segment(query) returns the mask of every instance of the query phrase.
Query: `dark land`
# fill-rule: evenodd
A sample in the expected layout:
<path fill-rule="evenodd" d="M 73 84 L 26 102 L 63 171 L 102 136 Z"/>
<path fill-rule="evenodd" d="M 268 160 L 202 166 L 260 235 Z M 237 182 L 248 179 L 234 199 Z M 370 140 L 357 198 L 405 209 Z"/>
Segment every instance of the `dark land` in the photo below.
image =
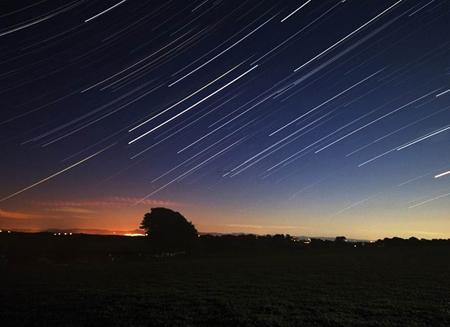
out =
<path fill-rule="evenodd" d="M 445 240 L 387 239 L 371 243 L 353 243 L 341 239 L 336 242 L 315 240 L 307 244 L 285 236 L 266 237 L 244 236 L 200 236 L 195 248 L 187 252 L 171 253 L 156 252 L 144 237 L 97 236 L 87 235 L 56 236 L 52 234 L 0 233 L 0 320 L 2 326 L 256 326 L 450 326 L 450 242 Z"/>

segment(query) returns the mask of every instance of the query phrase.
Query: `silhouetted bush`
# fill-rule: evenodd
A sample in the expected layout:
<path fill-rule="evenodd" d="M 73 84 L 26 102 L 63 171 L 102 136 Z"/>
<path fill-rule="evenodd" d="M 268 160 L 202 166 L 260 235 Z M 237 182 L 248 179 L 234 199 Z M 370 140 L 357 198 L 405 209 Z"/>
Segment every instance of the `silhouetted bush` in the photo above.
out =
<path fill-rule="evenodd" d="M 156 250 L 161 251 L 173 251 L 188 250 L 192 249 L 198 237 L 198 233 L 195 227 L 191 222 L 187 221 L 185 217 L 178 212 L 165 208 L 152 208 L 150 212 L 145 214 L 140 226 L 142 229 L 146 230 L 149 239 Z"/>
<path fill-rule="evenodd" d="M 345 236 L 338 236 L 335 238 L 335 242 L 338 243 L 343 243 L 347 242 L 347 240 Z"/>

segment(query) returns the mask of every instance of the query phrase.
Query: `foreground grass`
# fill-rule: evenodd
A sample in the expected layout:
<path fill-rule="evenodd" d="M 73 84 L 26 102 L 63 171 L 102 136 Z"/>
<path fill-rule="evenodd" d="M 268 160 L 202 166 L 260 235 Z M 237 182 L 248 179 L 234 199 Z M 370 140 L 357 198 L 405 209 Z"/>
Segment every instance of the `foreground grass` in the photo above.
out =
<path fill-rule="evenodd" d="M 450 266 L 447 248 L 409 248 L 403 249 L 360 248 L 356 249 L 305 249 L 293 252 L 232 254 L 202 254 L 164 258 L 149 258 L 140 260 L 123 258 L 113 261 L 64 262 L 60 263 L 50 262 L 9 264 L 1 267 L 0 316 L 3 325 L 50 325 L 69 326 L 73 325 L 174 326 L 450 326 Z"/>

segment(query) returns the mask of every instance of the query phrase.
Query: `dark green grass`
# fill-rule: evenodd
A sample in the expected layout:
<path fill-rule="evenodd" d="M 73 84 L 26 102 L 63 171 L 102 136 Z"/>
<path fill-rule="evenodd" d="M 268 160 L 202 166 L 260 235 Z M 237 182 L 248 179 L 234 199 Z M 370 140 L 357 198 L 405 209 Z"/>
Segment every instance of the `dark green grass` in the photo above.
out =
<path fill-rule="evenodd" d="M 195 254 L 165 258 L 128 259 L 124 256 L 112 261 L 104 260 L 70 261 L 56 262 L 51 260 L 5 264 L 1 267 L 0 316 L 1 325 L 84 326 L 114 325 L 129 326 L 450 326 L 450 260 L 448 248 L 426 248 L 413 248 L 299 249 L 295 251 L 282 251 L 271 253 Z"/>

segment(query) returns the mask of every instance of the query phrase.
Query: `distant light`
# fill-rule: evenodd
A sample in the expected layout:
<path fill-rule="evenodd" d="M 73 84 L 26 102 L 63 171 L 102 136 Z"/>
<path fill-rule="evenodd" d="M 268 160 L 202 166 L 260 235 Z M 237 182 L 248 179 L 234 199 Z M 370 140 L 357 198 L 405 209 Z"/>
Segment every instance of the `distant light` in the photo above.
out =
<path fill-rule="evenodd" d="M 67 235 L 66 231 L 64 234 L 65 235 Z"/>
<path fill-rule="evenodd" d="M 69 235 L 72 235 L 72 232 L 70 232 Z"/>
<path fill-rule="evenodd" d="M 7 233 L 11 233 L 12 232 L 8 230 Z"/>

